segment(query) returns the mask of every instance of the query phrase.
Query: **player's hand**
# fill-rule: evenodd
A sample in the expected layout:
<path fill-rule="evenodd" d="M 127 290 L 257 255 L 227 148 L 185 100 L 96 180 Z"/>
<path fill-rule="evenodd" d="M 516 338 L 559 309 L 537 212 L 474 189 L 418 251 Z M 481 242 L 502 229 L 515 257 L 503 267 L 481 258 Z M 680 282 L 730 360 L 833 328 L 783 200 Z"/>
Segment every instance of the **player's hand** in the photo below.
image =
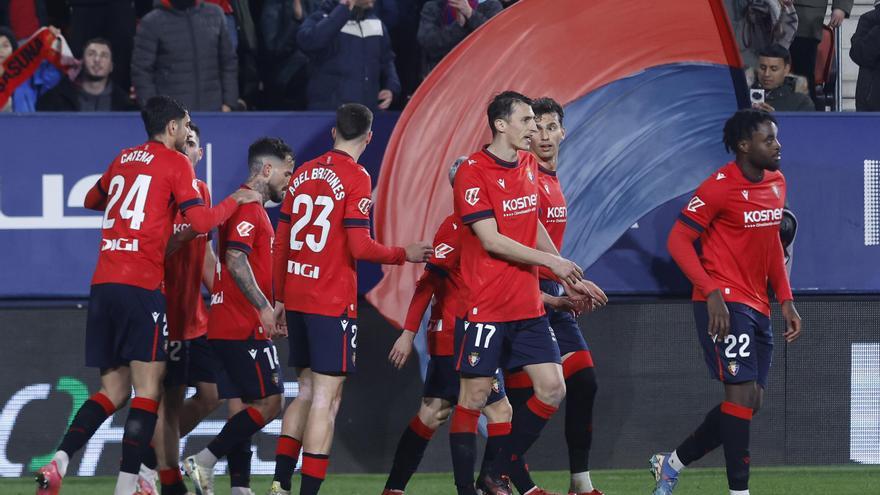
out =
<path fill-rule="evenodd" d="M 406 261 L 414 263 L 419 263 L 426 262 L 430 257 L 433 252 L 433 248 L 432 245 L 424 242 L 415 242 L 405 247 L 406 257 Z"/>
<path fill-rule="evenodd" d="M 382 110 L 387 110 L 390 106 L 392 102 L 393 98 L 393 94 L 391 90 L 387 89 L 382 89 L 378 94 L 378 98 L 379 102 L 377 107 Z"/>
<path fill-rule="evenodd" d="M 274 308 L 270 305 L 266 305 L 263 309 L 259 310 L 259 316 L 262 328 L 266 335 L 271 339 L 275 337 L 277 330 Z"/>
<path fill-rule="evenodd" d="M 583 277 L 583 270 L 574 262 L 558 256 L 552 256 L 552 261 L 547 268 L 551 270 L 560 280 L 565 285 L 575 286 Z"/>
<path fill-rule="evenodd" d="M 605 306 L 608 301 L 608 297 L 600 287 L 590 280 L 584 279 L 577 283 L 584 288 L 588 292 L 591 303 L 592 309 L 597 309 Z"/>
<path fill-rule="evenodd" d="M 262 194 L 256 191 L 250 189 L 246 189 L 242 188 L 237 190 L 230 196 L 240 205 L 248 203 L 258 203 L 262 204 L 263 202 Z"/>
<path fill-rule="evenodd" d="M 828 25 L 833 29 L 835 29 L 841 26 L 846 16 L 846 12 L 841 9 L 833 9 Z"/>
<path fill-rule="evenodd" d="M 719 288 L 709 294 L 707 301 L 707 305 L 709 320 L 708 333 L 717 341 L 723 341 L 729 333 L 730 329 L 730 314 Z"/>
<path fill-rule="evenodd" d="M 789 300 L 782 303 L 782 311 L 784 319 L 786 323 L 786 330 L 783 335 L 787 343 L 791 343 L 800 337 L 802 326 L 802 320 L 792 301 Z"/>
<path fill-rule="evenodd" d="M 574 300 L 568 297 L 558 296 L 554 296 L 547 294 L 543 294 L 543 300 L 544 304 L 557 311 L 567 311 L 576 312 L 578 305 Z"/>
<path fill-rule="evenodd" d="M 395 368 L 400 369 L 405 365 L 412 351 L 415 333 L 410 331 L 404 330 L 393 345 L 388 357 L 389 361 Z"/>
<path fill-rule="evenodd" d="M 473 13 L 473 10 L 468 1 L 469 0 L 449 0 L 448 5 L 452 8 L 458 11 L 465 19 L 469 19 Z"/>
<path fill-rule="evenodd" d="M 286 337 L 288 333 L 284 303 L 280 301 L 276 301 L 274 308 L 274 315 L 276 327 L 276 335 Z"/>

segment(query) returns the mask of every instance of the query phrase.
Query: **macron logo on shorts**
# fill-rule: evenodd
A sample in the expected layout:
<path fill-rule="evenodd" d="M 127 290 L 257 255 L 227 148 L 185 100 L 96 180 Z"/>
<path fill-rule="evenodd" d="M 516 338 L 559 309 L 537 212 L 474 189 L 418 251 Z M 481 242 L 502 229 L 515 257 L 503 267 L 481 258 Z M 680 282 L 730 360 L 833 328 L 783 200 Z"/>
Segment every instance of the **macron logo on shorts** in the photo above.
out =
<path fill-rule="evenodd" d="M 694 196 L 689 202 L 687 206 L 687 210 L 694 213 L 696 212 L 698 208 L 706 205 L 698 196 Z"/>
<path fill-rule="evenodd" d="M 246 221 L 241 221 L 236 227 L 237 233 L 242 237 L 248 237 L 252 231 L 255 227 L 254 225 Z"/>
<path fill-rule="evenodd" d="M 252 359 L 256 359 L 257 351 L 256 349 L 251 349 L 247 352 L 251 355 Z"/>
<path fill-rule="evenodd" d="M 470 206 L 474 206 L 479 200 L 479 194 L 480 188 L 476 187 L 474 188 L 470 188 L 465 191 L 464 199 Z"/>

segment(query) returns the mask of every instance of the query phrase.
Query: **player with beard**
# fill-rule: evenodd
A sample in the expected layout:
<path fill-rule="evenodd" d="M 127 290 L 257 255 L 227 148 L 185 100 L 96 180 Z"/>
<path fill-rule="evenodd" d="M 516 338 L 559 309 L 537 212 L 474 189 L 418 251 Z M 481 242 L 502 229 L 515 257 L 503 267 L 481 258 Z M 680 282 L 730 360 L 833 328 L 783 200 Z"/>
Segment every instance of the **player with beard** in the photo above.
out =
<path fill-rule="evenodd" d="M 735 160 L 724 165 L 702 183 L 681 213 L 668 238 L 668 251 L 693 285 L 694 313 L 698 338 L 703 348 L 705 361 L 712 377 L 724 384 L 724 401 L 710 411 L 700 426 L 671 453 L 657 453 L 651 459 L 651 469 L 656 481 L 654 495 L 669 495 L 676 486 L 680 471 L 719 446 L 723 445 L 730 495 L 748 495 L 750 457 L 749 452 L 750 425 L 753 414 L 760 408 L 772 359 L 773 339 L 771 326 L 768 281 L 781 305 L 786 327 L 783 337 L 790 344 L 801 334 L 801 319 L 794 305 L 779 235 L 787 184 L 780 168 L 781 152 L 776 121 L 772 115 L 762 110 L 746 109 L 735 113 L 725 124 L 723 134 L 724 147 L 735 154 Z M 698 239 L 703 250 L 699 255 L 693 243 Z"/>

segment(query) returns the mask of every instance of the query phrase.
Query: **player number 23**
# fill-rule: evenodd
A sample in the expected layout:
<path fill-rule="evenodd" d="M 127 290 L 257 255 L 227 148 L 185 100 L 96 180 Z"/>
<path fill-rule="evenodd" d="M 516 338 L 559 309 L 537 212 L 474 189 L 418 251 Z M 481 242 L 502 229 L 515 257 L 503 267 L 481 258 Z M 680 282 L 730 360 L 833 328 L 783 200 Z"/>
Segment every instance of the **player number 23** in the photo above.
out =
<path fill-rule="evenodd" d="M 139 230 L 145 218 L 144 209 L 152 177 L 148 175 L 139 174 L 135 179 L 119 208 L 119 215 L 122 219 L 130 220 L 130 229 Z M 111 212 L 125 189 L 125 178 L 121 175 L 117 175 L 112 178 L 108 189 L 110 198 L 106 206 L 102 226 L 103 230 L 113 228 L 115 222 L 115 218 L 110 218 Z"/>
<path fill-rule="evenodd" d="M 305 244 L 314 252 L 321 252 L 326 244 L 330 229 L 329 216 L 333 209 L 334 205 L 333 199 L 327 196 L 318 196 L 313 199 L 310 195 L 300 194 L 294 198 L 292 206 L 292 216 L 301 215 L 292 226 L 290 236 L 290 248 L 297 251 L 301 250 Z M 301 230 L 310 224 L 320 229 L 320 234 L 309 233 L 304 236 L 304 240 L 297 240 Z M 314 222 L 312 218 L 316 206 L 322 208 L 314 217 Z"/>
<path fill-rule="evenodd" d="M 728 334 L 725 339 L 724 342 L 726 346 L 725 351 L 725 356 L 728 358 L 737 358 L 737 351 L 735 349 L 738 342 L 740 345 L 738 355 L 741 357 L 749 357 L 751 352 L 747 350 L 750 342 L 750 335 L 743 333 L 737 339 L 737 335 Z"/>

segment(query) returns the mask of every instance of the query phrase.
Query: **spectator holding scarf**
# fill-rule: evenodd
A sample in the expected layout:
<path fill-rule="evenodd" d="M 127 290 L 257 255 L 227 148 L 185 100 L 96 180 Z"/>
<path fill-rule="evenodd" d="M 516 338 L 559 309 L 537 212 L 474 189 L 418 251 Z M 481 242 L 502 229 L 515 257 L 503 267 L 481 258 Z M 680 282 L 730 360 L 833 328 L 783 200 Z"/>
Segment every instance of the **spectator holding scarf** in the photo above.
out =
<path fill-rule="evenodd" d="M 58 84 L 65 72 L 76 73 L 79 64 L 73 57 L 69 47 L 57 28 L 45 27 L 38 30 L 19 47 L 14 34 L 9 29 L 0 27 L 0 112 L 34 112 L 38 98 Z"/>

